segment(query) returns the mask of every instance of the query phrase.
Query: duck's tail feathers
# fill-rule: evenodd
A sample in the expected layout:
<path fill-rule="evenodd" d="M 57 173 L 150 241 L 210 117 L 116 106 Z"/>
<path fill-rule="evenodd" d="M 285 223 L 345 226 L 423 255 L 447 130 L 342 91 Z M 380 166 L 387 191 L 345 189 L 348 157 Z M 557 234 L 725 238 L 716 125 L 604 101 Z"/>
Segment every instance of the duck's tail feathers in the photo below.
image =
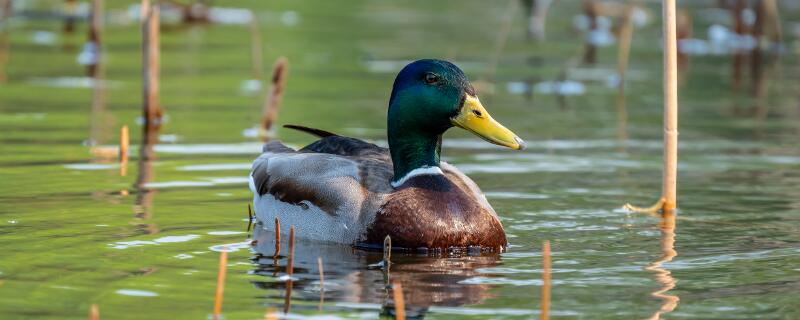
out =
<path fill-rule="evenodd" d="M 297 125 L 293 125 L 287 124 L 288 125 L 283 125 L 284 128 L 292 129 L 307 133 L 318 137 L 323 138 L 333 136 L 338 136 L 337 134 L 329 132 L 324 130 Z"/>

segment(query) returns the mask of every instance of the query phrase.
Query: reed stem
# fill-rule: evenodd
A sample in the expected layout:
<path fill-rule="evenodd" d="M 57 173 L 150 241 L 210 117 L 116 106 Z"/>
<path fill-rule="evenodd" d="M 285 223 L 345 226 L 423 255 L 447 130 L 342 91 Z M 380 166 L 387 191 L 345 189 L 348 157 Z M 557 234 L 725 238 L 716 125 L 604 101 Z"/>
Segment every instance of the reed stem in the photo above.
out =
<path fill-rule="evenodd" d="M 275 252 L 273 257 L 277 258 L 280 254 L 281 250 L 281 230 L 279 218 L 275 217 Z"/>
<path fill-rule="evenodd" d="M 543 263 L 542 261 L 543 266 L 542 281 L 543 283 L 541 295 L 541 306 L 540 319 L 545 320 L 549 319 L 550 300 L 551 278 L 551 250 L 549 241 L 545 241 L 543 244 L 542 255 Z"/>
<path fill-rule="evenodd" d="M 127 170 L 128 160 L 129 154 L 129 130 L 127 125 L 124 125 L 120 131 L 120 146 L 119 153 L 120 163 L 120 176 L 126 176 Z"/>
<path fill-rule="evenodd" d="M 401 283 L 398 281 L 393 281 L 393 296 L 395 304 L 395 315 L 397 320 L 405 320 L 405 311 L 403 291 Z"/>
<path fill-rule="evenodd" d="M 219 264 L 218 279 L 215 297 L 215 301 L 213 315 L 213 319 L 219 319 L 220 317 L 222 305 L 226 273 L 227 265 L 227 248 L 223 248 L 223 251 L 221 252 Z"/>
<path fill-rule="evenodd" d="M 678 143 L 678 102 L 677 73 L 676 6 L 676 0 L 664 0 L 663 6 L 664 28 L 664 131 L 664 165 L 662 183 L 663 211 L 673 211 L 677 205 L 676 195 L 677 191 L 677 165 Z"/>
<path fill-rule="evenodd" d="M 286 77 L 288 72 L 288 60 L 284 57 L 279 57 L 273 66 L 270 90 L 265 101 L 262 118 L 262 140 L 268 140 L 270 136 L 270 131 L 277 119 L 279 107 L 280 107 L 285 86 Z"/>
<path fill-rule="evenodd" d="M 142 14 L 143 72 L 143 98 L 144 102 L 143 109 L 143 114 L 146 125 L 154 126 L 159 124 L 163 112 L 159 102 L 159 84 L 160 52 L 160 12 L 159 5 L 157 1 L 151 5 L 150 0 L 142 0 L 141 8 Z"/>

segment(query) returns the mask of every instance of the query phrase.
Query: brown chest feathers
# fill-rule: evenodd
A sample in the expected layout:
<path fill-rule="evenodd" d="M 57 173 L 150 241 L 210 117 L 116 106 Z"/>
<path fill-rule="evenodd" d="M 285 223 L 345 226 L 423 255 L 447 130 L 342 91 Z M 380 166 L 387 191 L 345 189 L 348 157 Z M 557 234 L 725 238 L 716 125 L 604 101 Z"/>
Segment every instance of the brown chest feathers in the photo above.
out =
<path fill-rule="evenodd" d="M 466 187 L 454 182 L 442 175 L 423 175 L 412 178 L 390 195 L 376 216 L 366 235 L 366 243 L 373 244 L 382 243 L 387 234 L 391 236 L 393 246 L 411 249 L 424 248 L 445 248 L 479 246 L 483 249 L 497 250 L 501 247 L 506 248 L 507 242 L 502 225 L 494 213 L 484 207 Z"/>

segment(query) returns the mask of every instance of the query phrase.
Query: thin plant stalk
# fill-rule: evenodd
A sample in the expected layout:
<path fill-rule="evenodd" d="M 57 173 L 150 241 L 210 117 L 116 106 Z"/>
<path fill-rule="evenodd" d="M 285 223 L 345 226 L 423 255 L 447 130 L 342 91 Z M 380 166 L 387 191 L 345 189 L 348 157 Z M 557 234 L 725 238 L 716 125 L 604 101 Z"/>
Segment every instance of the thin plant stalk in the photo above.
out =
<path fill-rule="evenodd" d="M 626 204 L 625 208 L 633 211 L 654 213 L 659 211 L 666 212 L 673 211 L 677 206 L 676 194 L 677 184 L 678 120 L 677 57 L 676 22 L 676 0 L 663 0 L 664 66 L 664 79 L 663 83 L 664 97 L 664 152 L 663 159 L 662 192 L 661 198 L 651 207 L 641 208 Z"/>
<path fill-rule="evenodd" d="M 126 176 L 129 157 L 129 130 L 127 125 L 124 125 L 120 131 L 120 147 L 119 152 L 120 152 L 119 156 L 120 160 L 120 176 Z"/>
<path fill-rule="evenodd" d="M 149 0 L 142 0 L 142 14 L 143 72 L 143 98 L 144 102 L 143 109 L 143 114 L 146 125 L 154 126 L 159 124 L 163 112 L 159 102 L 160 36 L 160 10 L 157 2 L 151 5 Z"/>
<path fill-rule="evenodd" d="M 279 218 L 276 217 L 275 220 L 275 252 L 273 256 L 277 258 L 280 254 L 281 250 L 281 237 L 280 230 L 281 230 Z"/>
<path fill-rule="evenodd" d="M 270 89 L 264 104 L 262 117 L 261 134 L 263 140 L 268 140 L 271 134 L 272 127 L 277 120 L 278 112 L 282 99 L 283 94 L 285 87 L 286 77 L 288 73 L 288 60 L 284 57 L 279 57 L 276 61 L 273 67 Z"/>
<path fill-rule="evenodd" d="M 542 278 L 543 285 L 542 286 L 541 298 L 540 319 L 545 320 L 549 319 L 550 302 L 551 280 L 552 267 L 551 266 L 551 250 L 549 241 L 545 241 L 543 244 L 542 255 L 542 263 L 543 267 Z"/>
<path fill-rule="evenodd" d="M 227 248 L 223 248 L 223 249 L 220 255 L 218 278 L 215 296 L 215 301 L 213 313 L 213 319 L 219 319 L 221 313 L 223 298 L 227 264 Z"/>
<path fill-rule="evenodd" d="M 405 320 L 405 309 L 403 291 L 401 283 L 398 281 L 394 281 L 392 286 L 393 288 L 393 296 L 395 304 L 395 315 L 397 320 Z"/>

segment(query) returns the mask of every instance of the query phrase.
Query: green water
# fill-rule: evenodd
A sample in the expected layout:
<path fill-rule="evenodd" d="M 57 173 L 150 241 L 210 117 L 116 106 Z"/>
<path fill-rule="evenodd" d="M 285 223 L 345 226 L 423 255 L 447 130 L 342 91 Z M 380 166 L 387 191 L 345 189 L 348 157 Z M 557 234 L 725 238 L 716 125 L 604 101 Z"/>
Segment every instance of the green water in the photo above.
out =
<path fill-rule="evenodd" d="M 431 318 L 537 318 L 540 309 L 543 241 L 551 241 L 553 266 L 550 312 L 552 318 L 791 319 L 800 317 L 800 169 L 797 44 L 786 23 L 787 51 L 777 60 L 765 52 L 760 75 L 753 78 L 745 65 L 738 93 L 733 93 L 730 55 L 692 57 L 681 78 L 679 212 L 673 228 L 659 217 L 625 212 L 620 207 L 627 202 L 645 205 L 655 200 L 660 192 L 661 142 L 661 84 L 660 19 L 635 31 L 626 91 L 626 122 L 620 123 L 615 91 L 602 80 L 584 80 L 586 94 L 563 98 L 535 92 L 531 97 L 506 90 L 510 82 L 547 81 L 582 70 L 610 74 L 616 66 L 616 48 L 600 48 L 596 66 L 579 66 L 583 36 L 571 29 L 572 17 L 580 11 L 579 1 L 558 1 L 552 9 L 545 43 L 526 42 L 522 9 L 515 15 L 493 77 L 490 68 L 507 7 L 480 1 L 345 1 L 226 1 L 217 5 L 252 8 L 259 18 L 266 73 L 277 56 L 289 57 L 290 70 L 279 123 L 302 124 L 383 143 L 386 106 L 393 78 L 405 61 L 426 57 L 446 58 L 458 63 L 473 80 L 494 79 L 494 93 L 481 89 L 482 101 L 498 120 L 529 142 L 526 152 L 514 152 L 491 145 L 456 129 L 446 134 L 443 156 L 477 181 L 501 217 L 510 241 L 509 251 L 499 255 L 440 257 L 395 255 L 389 278 L 403 283 L 409 314 Z M 139 162 L 140 70 L 138 25 L 115 16 L 104 29 L 104 68 L 109 87 L 98 95 L 91 87 L 58 87 L 53 80 L 84 76 L 85 70 L 75 62 L 85 37 L 84 23 L 73 36 L 61 34 L 61 22 L 34 14 L 62 5 L 60 1 L 29 1 L 28 15 L 13 18 L 5 34 L 9 46 L 0 92 L 0 319 L 85 318 L 91 305 L 97 304 L 103 319 L 205 319 L 212 313 L 220 249 L 229 248 L 223 310 L 225 319 L 261 319 L 268 307 L 281 311 L 288 307 L 293 317 L 377 318 L 393 308 L 384 273 L 367 266 L 380 260 L 380 254 L 299 240 L 290 303 L 286 304 L 286 257 L 273 261 L 272 234 L 247 234 L 248 166 L 261 148 L 257 139 L 242 134 L 258 123 L 264 94 L 243 94 L 241 84 L 251 76 L 249 27 L 236 25 L 165 25 L 162 36 L 162 100 L 167 116 L 153 162 Z M 91 155 L 87 142 L 115 146 L 121 125 L 131 126 L 133 156 L 124 177 L 114 161 Z M 695 3 L 695 36 L 703 38 L 711 20 L 700 15 L 710 3 Z M 279 138 L 296 147 L 312 141 L 310 136 L 278 129 Z M 55 32 L 54 44 L 33 42 L 36 31 Z M 108 12 L 127 11 L 128 1 L 109 1 Z M 318 256 L 325 266 L 324 298 L 320 291 Z M 797 10 L 784 10 L 784 21 L 798 21 Z M 750 94 L 759 82 L 764 94 Z M 661 9 L 650 5 L 650 17 Z"/>

